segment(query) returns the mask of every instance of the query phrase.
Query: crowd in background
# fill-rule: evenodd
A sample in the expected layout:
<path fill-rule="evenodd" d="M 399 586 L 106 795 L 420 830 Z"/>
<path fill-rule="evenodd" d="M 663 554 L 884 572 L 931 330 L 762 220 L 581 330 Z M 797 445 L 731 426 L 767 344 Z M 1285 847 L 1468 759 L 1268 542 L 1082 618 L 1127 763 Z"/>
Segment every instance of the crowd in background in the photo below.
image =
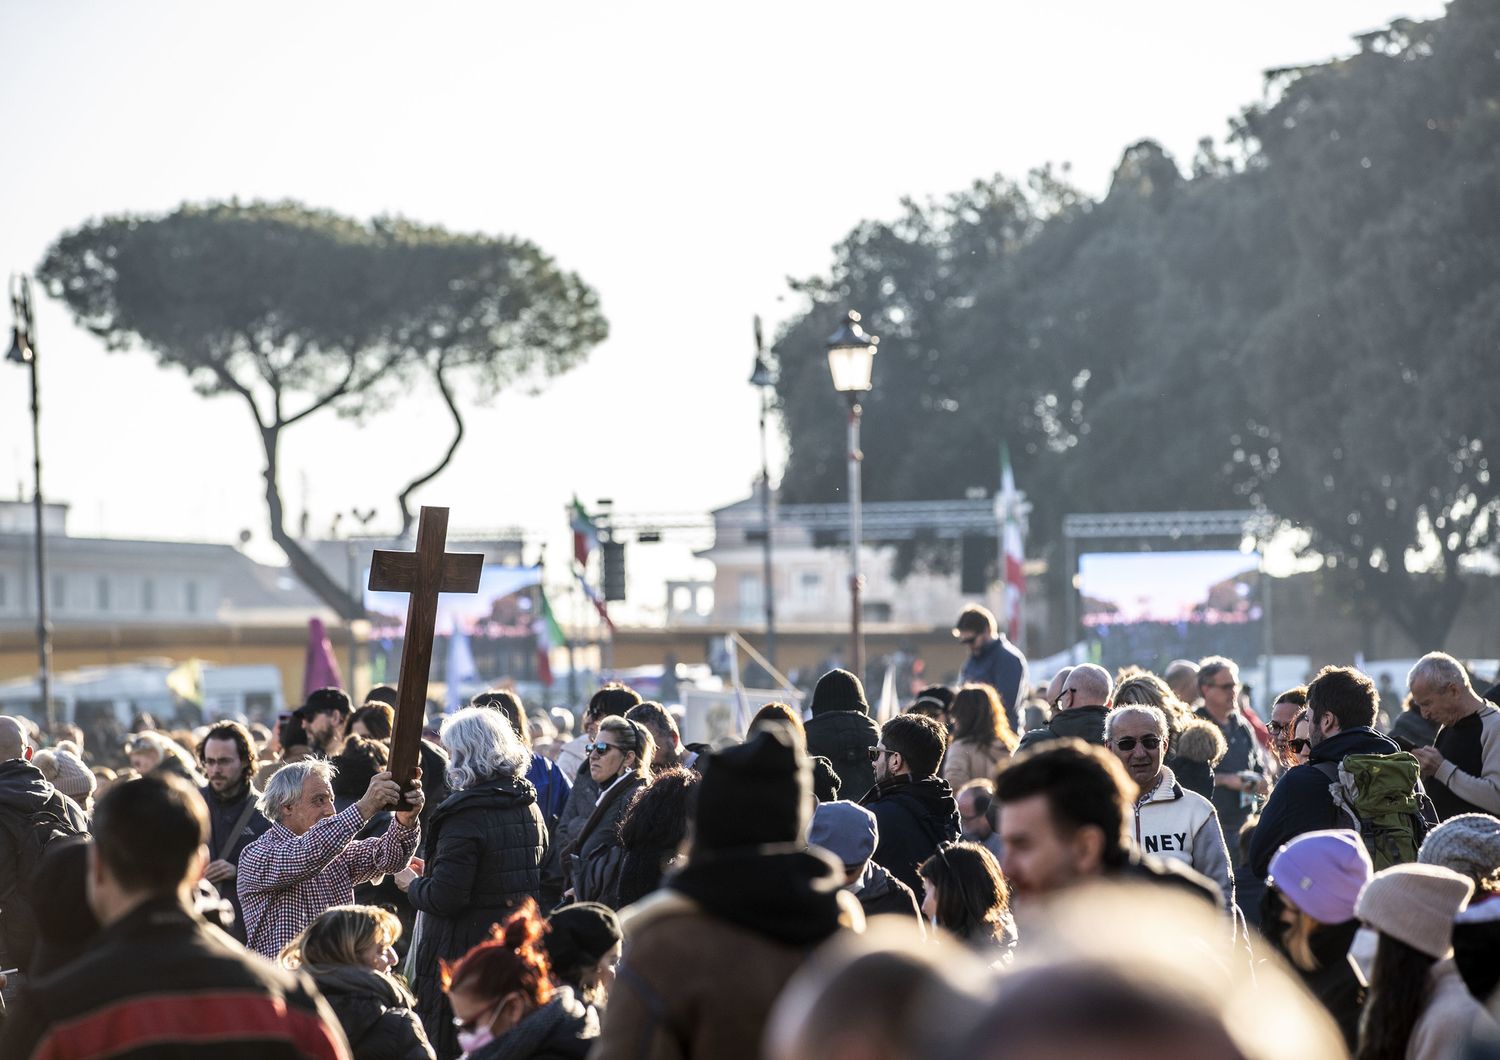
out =
<path fill-rule="evenodd" d="M 409 1057 L 754 1057 L 1331 1056 L 1431 1058 L 1500 1055 L 1500 712 L 1458 661 L 1436 652 L 1419 660 L 1394 718 L 1373 681 L 1353 667 L 1329 666 L 1276 696 L 1263 717 L 1248 705 L 1235 661 L 1217 656 L 1113 673 L 1086 661 L 1036 678 L 986 610 L 967 608 L 954 629 L 968 653 L 956 684 L 920 688 L 904 712 L 877 725 L 858 677 L 837 668 L 821 676 L 806 704 L 770 703 L 751 717 L 743 741 L 716 748 L 682 742 L 678 709 L 607 683 L 578 711 L 530 712 L 515 691 L 492 689 L 423 730 L 412 784 L 390 773 L 397 690 L 378 686 L 357 707 L 341 689 L 319 689 L 271 728 L 225 719 L 178 731 L 141 716 L 112 746 L 95 746 L 73 725 L 46 734 L 24 718 L 0 718 L 0 955 L 6 1012 L 0 1055 L 22 1057 L 190 1055 Z"/>

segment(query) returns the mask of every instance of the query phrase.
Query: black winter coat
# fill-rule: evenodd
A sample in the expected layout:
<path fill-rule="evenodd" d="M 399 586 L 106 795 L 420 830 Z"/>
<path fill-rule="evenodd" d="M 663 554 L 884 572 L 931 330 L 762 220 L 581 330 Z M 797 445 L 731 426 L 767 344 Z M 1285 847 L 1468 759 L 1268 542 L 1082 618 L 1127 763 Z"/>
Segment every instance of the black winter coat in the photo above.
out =
<path fill-rule="evenodd" d="M 61 836 L 86 834 L 89 824 L 78 805 L 55 789 L 30 761 L 17 758 L 0 763 L 0 928 L 10 963 L 24 970 L 28 967 L 36 942 L 35 915 L 30 902 L 30 880 L 46 843 Z"/>
<path fill-rule="evenodd" d="M 636 792 L 646 785 L 646 781 L 633 774 L 620 781 L 604 795 L 605 803 L 595 808 L 574 841 L 575 849 L 563 854 L 569 880 L 574 892 L 573 901 L 601 902 L 615 909 L 619 906 L 619 883 L 624 857 L 618 834 L 619 824 Z"/>
<path fill-rule="evenodd" d="M 572 847 L 593 809 L 600 793 L 599 787 L 590 774 L 588 762 L 586 758 L 575 775 L 566 803 L 555 828 L 551 830 L 542 873 L 543 885 L 542 906 L 545 911 L 559 905 L 563 891 L 568 886 L 563 859 L 563 854 Z"/>
<path fill-rule="evenodd" d="M 546 842 L 546 830 L 532 786 L 525 780 L 504 776 L 482 780 L 448 797 L 432 815 L 427 847 L 429 854 L 424 875 L 411 883 L 407 896 L 419 914 L 410 962 L 411 982 L 418 999 L 418 1012 L 437 1055 L 442 1058 L 459 1055 L 451 1011 L 439 980 L 438 959 L 454 960 L 488 937 L 492 926 L 527 898 L 536 898 L 540 885 L 540 864 Z"/>
<path fill-rule="evenodd" d="M 1357 1043 L 1359 1021 L 1364 1000 L 1364 992 L 1347 958 L 1349 948 L 1360 925 L 1359 920 L 1349 920 L 1342 923 L 1325 925 L 1310 936 L 1310 950 L 1319 967 L 1310 972 L 1292 965 L 1308 988 L 1323 1004 L 1338 1026 L 1352 1055 Z M 1278 936 L 1278 949 L 1282 947 Z"/>
<path fill-rule="evenodd" d="M 1349 754 L 1392 754 L 1400 750 L 1394 742 L 1370 728 L 1362 727 L 1339 732 L 1313 747 L 1308 763 L 1291 768 L 1277 783 L 1261 812 L 1250 846 L 1250 868 L 1260 879 L 1266 876 L 1271 858 L 1281 845 L 1300 835 L 1316 830 L 1349 827 L 1348 816 L 1337 809 L 1329 792 L 1330 780 L 1317 766 L 1324 762 L 1339 763 Z"/>
<path fill-rule="evenodd" d="M 433 1060 L 434 1054 L 414 1009 L 415 1000 L 396 980 L 370 969 L 351 965 L 311 971 L 314 981 L 339 1020 L 355 1060 Z"/>
<path fill-rule="evenodd" d="M 935 776 L 913 781 L 909 774 L 889 779 L 870 791 L 861 802 L 878 818 L 879 840 L 872 858 L 908 887 L 921 904 L 925 891 L 918 870 L 921 863 L 934 854 L 940 844 L 958 839 L 960 822 L 952 789 L 944 779 Z"/>
<path fill-rule="evenodd" d="M 1074 708 L 1057 712 L 1046 726 L 1028 731 L 1022 738 L 1016 750 L 1027 750 L 1039 744 L 1062 738 L 1073 737 L 1098 746 L 1105 745 L 1105 726 L 1109 708 L 1100 706 Z"/>
<path fill-rule="evenodd" d="M 869 753 L 879 743 L 880 731 L 868 714 L 857 711 L 826 711 L 811 718 L 805 725 L 808 755 L 827 758 L 840 779 L 840 797 L 851 801 L 861 799 L 875 784 L 874 772 Z"/>

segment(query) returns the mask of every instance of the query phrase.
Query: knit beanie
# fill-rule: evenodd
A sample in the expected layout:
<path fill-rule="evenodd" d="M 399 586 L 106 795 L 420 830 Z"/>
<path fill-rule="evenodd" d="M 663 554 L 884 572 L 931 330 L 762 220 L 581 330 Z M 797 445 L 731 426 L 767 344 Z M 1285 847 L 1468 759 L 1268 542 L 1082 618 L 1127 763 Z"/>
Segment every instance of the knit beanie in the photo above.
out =
<path fill-rule="evenodd" d="M 1326 924 L 1342 923 L 1355 917 L 1355 905 L 1361 890 L 1373 875 L 1373 867 L 1360 836 L 1350 829 L 1312 831 L 1301 835 L 1281 846 L 1271 860 L 1267 883 L 1275 887 L 1289 903 L 1319 922 Z"/>
<path fill-rule="evenodd" d="M 749 741 L 709 755 L 700 782 L 694 790 L 692 812 L 694 852 L 804 843 L 812 806 L 811 768 L 803 748 L 777 727 L 759 730 Z"/>
<path fill-rule="evenodd" d="M 597 963 L 623 937 L 619 919 L 614 910 L 600 903 L 582 902 L 560 907 L 548 919 L 549 929 L 543 940 L 552 967 L 558 974 L 565 975 L 573 970 Z"/>
<path fill-rule="evenodd" d="M 71 751 L 59 748 L 54 750 L 53 754 L 57 769 L 57 774 L 53 782 L 54 787 L 82 807 L 97 788 L 97 779 L 91 770 Z"/>
<path fill-rule="evenodd" d="M 814 716 L 833 711 L 856 711 L 867 714 L 869 707 L 861 681 L 855 674 L 843 669 L 833 669 L 824 674 L 816 684 L 810 706 L 810 711 Z"/>
<path fill-rule="evenodd" d="M 1359 894 L 1355 914 L 1371 928 L 1405 943 L 1435 959 L 1443 959 L 1450 952 L 1454 918 L 1464 907 L 1473 891 L 1473 882 L 1449 869 L 1427 864 L 1399 864 L 1377 873 Z"/>
<path fill-rule="evenodd" d="M 1471 879 L 1477 887 L 1484 881 L 1500 874 L 1500 820 L 1487 814 L 1467 813 L 1449 818 L 1430 832 L 1421 846 L 1418 857 L 1419 863 L 1445 867 Z"/>
<path fill-rule="evenodd" d="M 870 810 L 853 802 L 838 800 L 819 804 L 814 811 L 809 836 L 810 844 L 828 851 L 846 867 L 850 869 L 864 865 L 872 856 L 879 840 L 879 831 L 876 817 Z"/>

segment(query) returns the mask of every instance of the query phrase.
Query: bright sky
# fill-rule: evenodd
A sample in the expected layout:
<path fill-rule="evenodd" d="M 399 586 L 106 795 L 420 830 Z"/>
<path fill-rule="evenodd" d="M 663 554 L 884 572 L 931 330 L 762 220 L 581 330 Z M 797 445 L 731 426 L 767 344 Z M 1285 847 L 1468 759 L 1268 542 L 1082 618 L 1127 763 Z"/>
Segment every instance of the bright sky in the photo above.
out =
<path fill-rule="evenodd" d="M 730 8 L 690 3 L 200 3 L 8 0 L 0 9 L 8 149 L 0 169 L 0 270 L 30 270 L 60 232 L 106 212 L 168 210 L 185 200 L 288 197 L 361 217 L 388 211 L 455 228 L 528 236 L 599 290 L 613 334 L 588 363 L 535 398 L 513 393 L 474 413 L 458 461 L 418 499 L 452 507 L 455 528 L 521 525 L 550 533 L 554 558 L 567 549 L 562 508 L 570 495 L 614 498 L 620 511 L 704 511 L 744 496 L 758 473 L 757 396 L 749 384 L 752 314 L 783 321 L 799 308 L 784 279 L 825 270 L 832 245 L 862 219 L 894 215 L 901 196 L 937 196 L 997 171 L 1017 177 L 1043 162 L 1071 162 L 1075 181 L 1100 194 L 1125 146 L 1154 136 L 1186 165 L 1200 136 L 1224 137 L 1227 118 L 1260 96 L 1262 70 L 1349 52 L 1352 35 L 1402 16 L 1438 15 L 1439 0 L 1059 1 L 1044 3 L 768 3 Z M 39 306 L 46 494 L 73 503 L 73 533 L 227 540 L 249 527 L 267 557 L 258 442 L 238 399 L 203 400 L 145 353 L 108 354 L 47 298 Z M 294 514 L 309 503 L 315 529 L 351 506 L 380 508 L 377 527 L 396 528 L 395 492 L 446 447 L 448 424 L 435 395 L 419 395 L 362 431 L 332 417 L 311 419 L 286 435 L 284 493 Z M 0 365 L 0 492 L 30 491 L 30 436 L 24 371 Z M 634 601 L 658 604 L 661 578 L 700 570 L 682 546 L 635 546 L 630 557 Z"/>

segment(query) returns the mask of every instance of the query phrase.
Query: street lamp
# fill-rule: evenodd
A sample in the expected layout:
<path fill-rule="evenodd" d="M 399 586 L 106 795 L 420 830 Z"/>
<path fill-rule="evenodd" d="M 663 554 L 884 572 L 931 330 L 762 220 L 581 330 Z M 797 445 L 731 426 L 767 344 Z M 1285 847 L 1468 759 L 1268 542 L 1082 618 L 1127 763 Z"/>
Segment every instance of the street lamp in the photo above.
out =
<path fill-rule="evenodd" d="M 829 366 L 835 389 L 847 396 L 849 407 L 848 430 L 848 492 L 850 512 L 851 671 L 864 681 L 864 648 L 862 631 L 860 555 L 861 535 L 861 474 L 860 425 L 862 409 L 859 403 L 859 395 L 871 389 L 873 363 L 880 337 L 866 333 L 860 325 L 860 314 L 850 309 L 841 327 L 826 340 Z"/>
<path fill-rule="evenodd" d="M 52 695 L 52 643 L 46 591 L 47 582 L 39 424 L 39 396 L 37 350 L 35 344 L 35 328 L 29 281 L 23 273 L 11 276 L 10 295 L 13 318 L 12 342 L 6 357 L 8 361 L 29 366 L 34 462 L 34 507 L 37 599 L 37 629 L 40 695 L 49 730 L 55 731 L 56 718 Z"/>
<path fill-rule="evenodd" d="M 773 500 L 769 474 L 767 428 L 775 380 L 764 356 L 761 322 L 758 314 L 754 319 L 754 331 L 756 355 L 750 383 L 759 389 L 761 398 L 759 423 L 762 472 L 761 480 L 762 492 L 761 498 L 764 530 L 763 551 L 763 592 L 766 629 L 765 657 L 774 667 L 776 660 L 775 608 L 773 582 Z"/>

